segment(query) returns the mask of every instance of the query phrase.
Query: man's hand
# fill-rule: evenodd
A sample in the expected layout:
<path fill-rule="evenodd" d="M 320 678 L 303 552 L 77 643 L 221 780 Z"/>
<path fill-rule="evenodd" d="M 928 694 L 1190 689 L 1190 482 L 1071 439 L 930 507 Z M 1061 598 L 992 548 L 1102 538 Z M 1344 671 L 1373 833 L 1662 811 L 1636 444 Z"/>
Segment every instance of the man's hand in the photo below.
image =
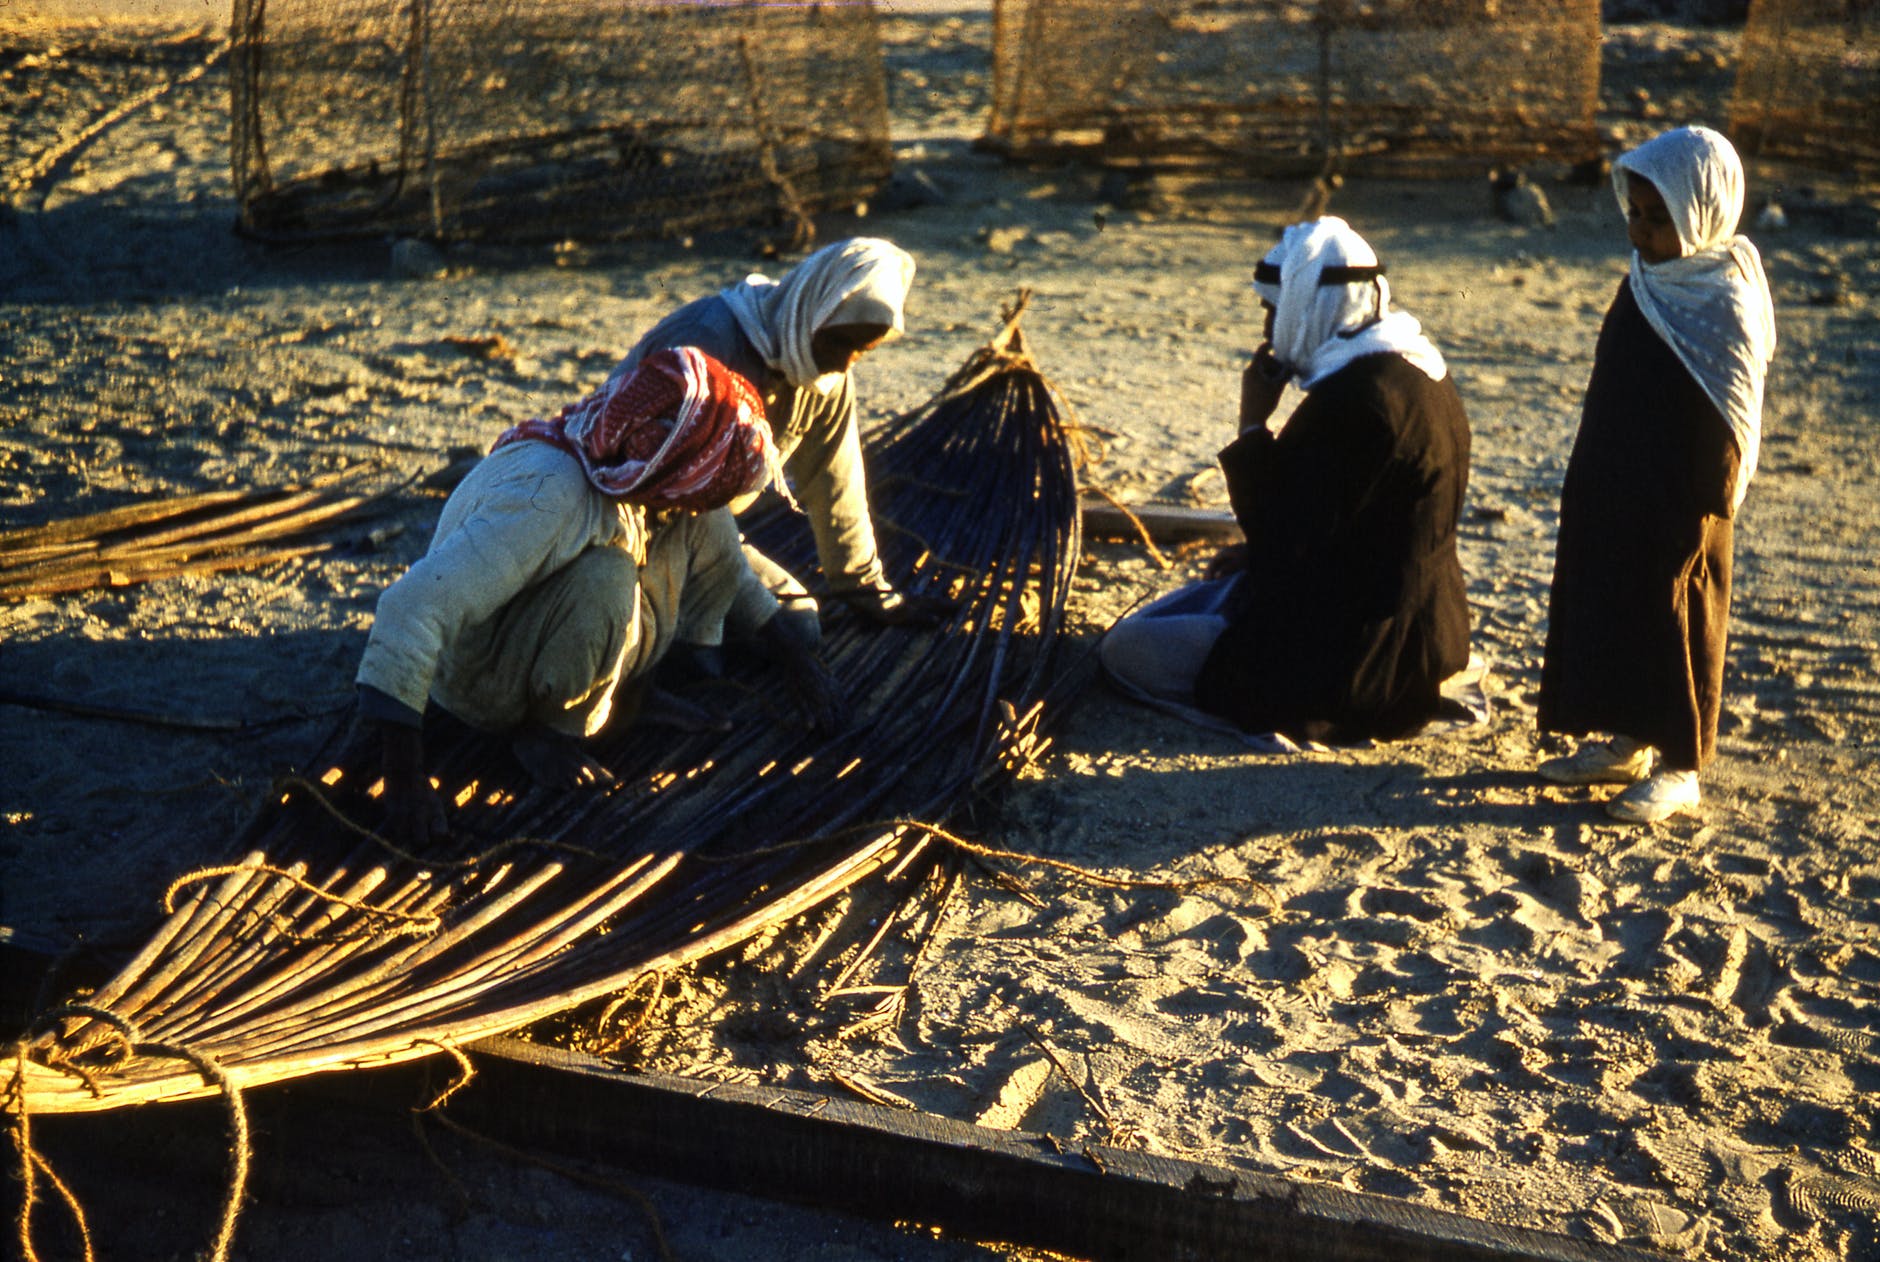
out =
<path fill-rule="evenodd" d="M 1244 571 L 1248 563 L 1248 546 L 1245 542 L 1225 546 L 1211 559 L 1204 574 L 1206 580 L 1216 580 L 1231 577 Z"/>
<path fill-rule="evenodd" d="M 614 783 L 617 777 L 584 749 L 577 738 L 545 728 L 532 726 L 520 730 L 511 738 L 511 749 L 531 778 L 538 786 L 554 789 L 588 789 Z"/>
<path fill-rule="evenodd" d="M 634 723 L 667 726 L 683 732 L 729 732 L 733 726 L 731 720 L 673 691 L 654 685 L 648 687 L 633 718 Z"/>
<path fill-rule="evenodd" d="M 1242 433 L 1255 428 L 1263 428 L 1277 407 L 1292 372 L 1274 356 L 1270 342 L 1263 342 L 1257 349 L 1247 368 L 1243 371 L 1239 416 L 1239 429 Z"/>
<path fill-rule="evenodd" d="M 389 841 L 417 852 L 448 837 L 448 829 L 443 802 L 425 774 L 422 737 L 420 730 L 393 723 L 381 724 L 382 765 L 386 814 L 382 828 Z"/>
<path fill-rule="evenodd" d="M 791 668 L 786 682 L 798 712 L 817 733 L 828 734 L 840 728 L 846 717 L 846 709 L 840 688 L 833 675 L 815 657 L 810 657 L 799 667 Z"/>
<path fill-rule="evenodd" d="M 840 727 L 846 716 L 846 709 L 839 685 L 814 650 L 789 629 L 783 619 L 774 616 L 759 629 L 760 652 L 778 665 L 797 711 L 818 732 L 829 733 Z"/>

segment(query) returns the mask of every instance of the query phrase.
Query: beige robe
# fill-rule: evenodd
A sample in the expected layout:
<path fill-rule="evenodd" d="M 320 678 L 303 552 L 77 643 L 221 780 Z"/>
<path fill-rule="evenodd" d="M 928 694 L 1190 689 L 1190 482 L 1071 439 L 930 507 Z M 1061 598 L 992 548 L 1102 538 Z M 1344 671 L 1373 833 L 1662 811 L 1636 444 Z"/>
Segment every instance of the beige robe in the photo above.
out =
<path fill-rule="evenodd" d="M 532 723 L 574 736 L 592 735 L 607 724 L 622 685 L 647 675 L 677 641 L 714 646 L 722 641 L 725 616 L 742 588 L 752 581 L 731 515 L 724 510 L 678 516 L 649 528 L 640 511 L 595 492 L 572 456 L 544 442 L 519 442 L 498 449 L 474 469 L 447 502 L 428 552 L 383 594 L 356 680 L 395 705 L 368 696 L 367 711 L 378 717 L 416 724 L 428 698 L 475 727 L 501 732 Z"/>

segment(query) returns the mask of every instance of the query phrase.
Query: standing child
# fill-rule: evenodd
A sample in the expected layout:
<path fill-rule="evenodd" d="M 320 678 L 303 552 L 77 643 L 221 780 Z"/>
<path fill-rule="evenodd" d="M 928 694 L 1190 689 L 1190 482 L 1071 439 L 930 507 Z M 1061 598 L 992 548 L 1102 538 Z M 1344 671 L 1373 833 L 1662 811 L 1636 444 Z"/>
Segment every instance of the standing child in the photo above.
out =
<path fill-rule="evenodd" d="M 1665 133 L 1614 161 L 1614 182 L 1635 253 L 1599 335 L 1579 429 L 1564 481 L 1539 712 L 1542 729 L 1579 735 L 1606 734 L 1540 766 L 1542 777 L 1567 784 L 1627 783 L 1606 807 L 1610 815 L 1631 822 L 1656 822 L 1699 805 L 1698 773 L 1714 754 L 1726 644 L 1734 518 L 1756 466 L 1765 375 L 1776 341 L 1771 300 L 1758 252 L 1736 229 L 1744 203 L 1745 172 L 1729 141 L 1706 127 L 1683 127 Z"/>

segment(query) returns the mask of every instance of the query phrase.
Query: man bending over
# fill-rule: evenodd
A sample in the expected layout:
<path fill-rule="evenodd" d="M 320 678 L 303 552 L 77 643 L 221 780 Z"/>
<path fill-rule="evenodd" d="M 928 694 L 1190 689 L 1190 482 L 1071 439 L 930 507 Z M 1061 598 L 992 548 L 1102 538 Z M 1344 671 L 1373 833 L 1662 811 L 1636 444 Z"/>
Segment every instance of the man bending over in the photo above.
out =
<path fill-rule="evenodd" d="M 357 677 L 362 719 L 379 727 L 389 831 L 407 844 L 422 844 L 445 833 L 444 809 L 425 772 L 421 721 L 428 702 L 483 731 L 507 734 L 521 764 L 539 784 L 577 789 L 613 779 L 581 745 L 616 713 L 639 707 L 654 667 L 679 643 L 706 650 L 719 645 L 732 600 L 750 601 L 753 583 L 727 503 L 780 481 L 780 462 L 760 400 L 750 382 L 694 347 L 660 351 L 551 420 L 530 420 L 507 430 L 448 499 L 427 553 L 383 594 Z M 794 700 L 812 723 L 835 724 L 840 702 L 832 679 L 800 637 L 781 633 L 774 599 L 758 630 L 759 646 L 783 665 Z"/>

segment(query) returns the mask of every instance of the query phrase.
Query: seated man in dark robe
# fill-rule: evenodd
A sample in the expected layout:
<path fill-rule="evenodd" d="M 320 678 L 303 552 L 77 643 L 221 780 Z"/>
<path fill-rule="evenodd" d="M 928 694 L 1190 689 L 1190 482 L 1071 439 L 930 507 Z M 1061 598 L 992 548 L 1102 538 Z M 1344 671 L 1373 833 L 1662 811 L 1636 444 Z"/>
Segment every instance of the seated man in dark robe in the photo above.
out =
<path fill-rule="evenodd" d="M 1413 734 L 1444 708 L 1439 685 L 1469 661 L 1469 618 L 1456 533 L 1467 481 L 1470 437 L 1464 410 L 1441 357 L 1409 315 L 1391 311 L 1383 270 L 1369 246 L 1340 219 L 1295 225 L 1261 265 L 1255 283 L 1267 311 L 1266 338 L 1243 377 L 1240 436 L 1219 455 L 1245 541 L 1219 556 L 1206 577 L 1119 621 L 1105 636 L 1099 655 L 1110 678 L 1132 696 L 1202 721 L 1307 740 L 1389 739 Z M 1267 426 L 1288 380 L 1307 394 L 1277 434 Z"/>

